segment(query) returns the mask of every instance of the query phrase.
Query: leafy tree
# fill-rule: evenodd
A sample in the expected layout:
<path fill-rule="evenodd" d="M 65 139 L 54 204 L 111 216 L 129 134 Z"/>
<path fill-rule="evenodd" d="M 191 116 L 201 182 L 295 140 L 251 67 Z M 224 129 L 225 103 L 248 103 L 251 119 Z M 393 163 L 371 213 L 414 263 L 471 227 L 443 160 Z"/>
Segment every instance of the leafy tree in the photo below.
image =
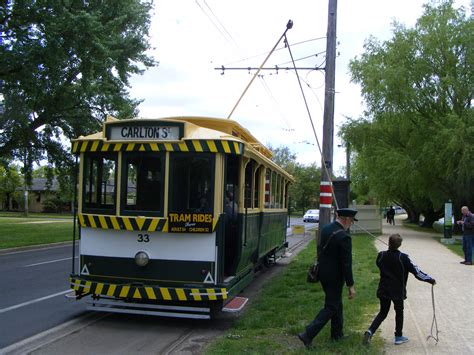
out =
<path fill-rule="evenodd" d="M 282 146 L 274 148 L 269 144 L 266 146 L 273 152 L 272 160 L 281 167 L 291 174 L 293 174 L 295 170 L 297 164 L 296 159 L 296 154 L 290 151 L 289 147 Z"/>
<path fill-rule="evenodd" d="M 4 111 L 0 116 L 0 156 L 23 162 L 26 184 L 31 185 L 31 172 L 33 162 L 46 158 L 55 168 L 70 174 L 73 163 L 71 156 L 63 144 L 64 138 L 71 139 L 96 130 L 108 113 L 121 118 L 134 116 L 139 102 L 129 97 L 128 87 L 130 75 L 141 73 L 147 68 L 156 64 L 145 52 L 149 49 L 148 34 L 150 23 L 151 2 L 144 0 L 121 0 L 111 1 L 33 0 L 21 1 L 5 0 L 0 9 L 0 92 L 3 96 Z"/>
<path fill-rule="evenodd" d="M 429 225 L 443 213 L 443 203 L 452 198 L 456 210 L 462 204 L 474 204 L 474 159 L 474 113 L 471 103 L 474 92 L 474 57 L 473 52 L 474 22 L 467 18 L 463 9 L 454 9 L 452 0 L 441 2 L 439 6 L 425 5 L 423 14 L 412 30 L 398 23 L 394 24 L 392 39 L 382 43 L 371 37 L 365 44 L 365 53 L 351 61 L 350 68 L 353 81 L 360 84 L 367 107 L 365 116 L 356 120 L 351 120 L 342 128 L 342 135 L 356 152 L 356 168 L 366 179 L 366 185 L 379 200 L 397 202 L 408 211 L 411 219 L 416 221 L 422 212 L 425 216 L 425 224 Z"/>
<path fill-rule="evenodd" d="M 296 154 L 291 151 L 288 147 L 282 146 L 274 148 L 269 143 L 267 145 L 273 154 L 272 160 L 295 177 L 295 182 L 290 185 L 289 194 L 291 201 L 291 206 L 297 210 L 305 210 L 309 208 L 315 208 L 319 206 L 319 188 L 321 173 L 319 168 L 314 164 L 307 166 L 300 164 L 296 161 Z"/>
<path fill-rule="evenodd" d="M 319 200 L 321 172 L 315 163 L 308 166 L 297 164 L 294 171 L 295 183 L 290 186 L 290 190 L 289 192 L 297 210 L 305 210 L 309 208 L 314 208 L 319 207 Z"/>
<path fill-rule="evenodd" d="M 22 181 L 21 177 L 19 173 L 19 168 L 14 165 L 8 166 L 4 166 L 0 165 L 0 208 L 2 205 L 8 210 L 12 210 L 12 204 L 14 199 L 19 199 L 20 197 L 19 189 L 22 185 Z"/>

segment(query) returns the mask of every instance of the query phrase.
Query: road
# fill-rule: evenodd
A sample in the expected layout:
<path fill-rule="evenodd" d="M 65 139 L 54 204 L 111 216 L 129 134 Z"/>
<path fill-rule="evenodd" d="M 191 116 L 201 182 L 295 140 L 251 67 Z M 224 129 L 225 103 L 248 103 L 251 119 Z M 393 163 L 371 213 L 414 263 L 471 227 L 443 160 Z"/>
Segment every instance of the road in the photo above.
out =
<path fill-rule="evenodd" d="M 78 305 L 72 308 L 71 301 L 66 300 L 64 293 L 69 292 L 67 279 L 72 267 L 71 244 L 46 248 L 20 251 L 4 252 L 0 255 L 0 273 L 1 277 L 0 298 L 0 349 L 6 346 L 77 317 L 85 311 L 85 305 Z"/>
<path fill-rule="evenodd" d="M 66 299 L 65 295 L 68 291 L 67 279 L 72 267 L 71 245 L 12 252 L 0 254 L 0 272 L 2 284 L 0 291 L 0 353 L 19 354 L 27 353 L 42 354 L 60 354 L 65 352 L 72 353 L 95 353 L 129 353 L 140 352 L 171 353 L 178 350 L 185 351 L 201 348 L 208 341 L 228 329 L 238 314 L 223 314 L 211 322 L 182 319 L 172 319 L 120 314 L 97 313 L 86 311 L 86 303 Z M 309 240 L 309 232 L 302 235 L 292 235 L 288 236 L 289 246 L 288 260 L 283 260 L 283 264 L 290 261 L 292 253 L 296 254 Z M 249 297 L 259 288 L 259 284 L 277 272 L 279 262 L 275 268 L 266 269 L 244 292 L 244 296 Z M 291 218 L 291 224 L 303 224 L 301 218 Z M 306 229 L 314 228 L 316 224 L 304 224 Z"/>

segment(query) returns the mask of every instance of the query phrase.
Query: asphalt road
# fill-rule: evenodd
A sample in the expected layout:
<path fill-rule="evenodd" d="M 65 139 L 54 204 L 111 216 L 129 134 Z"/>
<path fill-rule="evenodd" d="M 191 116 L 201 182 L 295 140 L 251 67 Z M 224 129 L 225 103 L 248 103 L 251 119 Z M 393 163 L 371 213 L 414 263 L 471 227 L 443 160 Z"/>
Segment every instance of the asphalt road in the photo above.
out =
<path fill-rule="evenodd" d="M 68 278 L 72 268 L 72 246 L 70 245 L 54 246 L 47 248 L 20 251 L 2 252 L 0 256 L 0 349 L 45 330 L 63 323 L 76 317 L 84 312 L 85 305 L 73 305 L 73 301 L 65 299 L 66 292 L 70 292 Z"/>
<path fill-rule="evenodd" d="M 158 348 L 160 353 L 169 353 L 186 348 L 202 347 L 205 342 L 226 330 L 237 315 L 228 313 L 211 322 L 198 322 L 191 320 L 185 320 L 92 312 L 86 311 L 86 302 L 78 302 L 64 297 L 69 291 L 67 280 L 72 268 L 71 245 L 66 245 L 40 249 L 6 252 L 0 252 L 0 330 L 0 353 L 21 353 L 28 348 L 28 353 L 49 354 L 59 354 L 81 348 L 82 353 L 120 353 L 124 351 L 140 352 L 153 349 L 154 353 Z M 307 234 L 288 236 L 290 254 L 295 253 L 304 245 L 308 238 Z M 270 268 L 266 275 L 260 276 L 248 287 L 247 293 L 251 296 L 253 288 L 258 289 L 258 284 L 278 271 L 278 263 L 276 268 Z M 304 224 L 306 229 L 315 228 L 316 224 L 302 223 L 302 218 L 291 218 L 291 224 Z M 291 227 L 287 231 L 291 235 Z"/>

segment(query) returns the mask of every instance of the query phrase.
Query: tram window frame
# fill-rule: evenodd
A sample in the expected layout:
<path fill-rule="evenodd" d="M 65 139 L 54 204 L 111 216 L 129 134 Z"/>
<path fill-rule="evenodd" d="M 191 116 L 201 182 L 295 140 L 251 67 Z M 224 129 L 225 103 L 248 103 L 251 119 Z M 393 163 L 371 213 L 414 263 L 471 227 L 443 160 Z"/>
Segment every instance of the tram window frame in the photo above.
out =
<path fill-rule="evenodd" d="M 165 174 L 165 170 L 166 152 L 130 152 L 122 154 L 121 195 L 121 215 L 137 215 L 162 217 L 164 213 Z M 145 159 L 160 159 L 159 163 L 155 166 L 159 167 L 157 175 L 153 174 L 153 170 L 147 170 L 145 175 L 138 173 L 137 177 L 136 192 L 136 201 L 135 205 L 127 204 L 128 200 L 129 166 L 131 161 L 140 161 L 139 164 L 146 164 Z M 145 198 L 149 198 L 150 194 L 155 201 L 154 208 L 148 208 Z M 159 185 L 158 189 L 153 185 Z"/>
<path fill-rule="evenodd" d="M 271 178 L 272 172 L 271 170 L 267 168 L 265 172 L 264 191 L 264 208 L 268 209 L 271 208 Z"/>
<path fill-rule="evenodd" d="M 254 182 L 255 160 L 251 160 L 246 164 L 245 169 L 244 178 L 244 208 L 253 208 L 253 203 Z"/>
<path fill-rule="evenodd" d="M 261 164 L 260 166 L 255 166 L 254 172 L 254 187 L 253 204 L 254 208 L 260 208 L 260 195 L 261 175 L 264 168 Z"/>
<path fill-rule="evenodd" d="M 184 213 L 214 213 L 214 188 L 216 175 L 215 171 L 216 155 L 211 153 L 170 153 L 169 158 L 169 175 L 168 198 L 168 213 Z M 175 177 L 176 169 L 175 163 L 177 159 L 181 159 L 185 158 L 204 158 L 209 160 L 209 164 L 208 169 L 200 169 L 192 168 L 189 163 L 183 166 L 189 166 L 189 177 L 193 177 L 194 181 L 196 178 L 196 172 L 208 171 L 210 176 L 210 181 L 208 182 L 209 188 L 203 196 L 203 191 L 199 196 L 194 191 L 195 197 L 191 198 L 193 192 L 188 188 L 186 204 L 193 203 L 185 208 L 173 204 L 180 200 L 178 196 L 184 192 L 185 188 L 183 184 L 175 190 L 175 183 L 179 183 L 179 179 Z M 202 197 L 205 197 L 207 201 L 207 205 L 205 210 L 200 210 L 198 205 Z M 191 183 L 189 179 L 188 181 L 189 185 Z"/>
<path fill-rule="evenodd" d="M 115 212 L 117 201 L 117 190 L 118 158 L 117 154 L 103 153 L 96 153 L 94 154 L 85 154 L 84 157 L 82 196 L 82 211 L 88 213 L 115 214 Z M 114 162 L 113 180 L 113 184 L 111 188 L 112 203 L 107 204 L 107 197 L 108 183 L 111 179 L 107 179 L 105 186 L 105 191 L 103 188 L 103 174 L 104 160 L 108 160 Z M 96 188 L 89 196 L 88 194 L 94 183 Z M 94 164 L 96 169 L 94 178 Z M 98 185 L 102 188 L 97 188 Z"/>

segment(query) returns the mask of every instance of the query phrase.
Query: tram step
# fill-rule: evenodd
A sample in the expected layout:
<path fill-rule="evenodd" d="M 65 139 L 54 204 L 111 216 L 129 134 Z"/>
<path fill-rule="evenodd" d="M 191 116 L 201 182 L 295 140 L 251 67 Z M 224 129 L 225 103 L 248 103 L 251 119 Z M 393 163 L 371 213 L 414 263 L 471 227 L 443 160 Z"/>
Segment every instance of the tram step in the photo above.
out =
<path fill-rule="evenodd" d="M 247 304 L 248 300 L 248 298 L 236 296 L 229 302 L 223 307 L 222 311 L 225 312 L 237 312 L 243 309 L 243 307 Z"/>
<path fill-rule="evenodd" d="M 88 306 L 88 310 L 103 312 L 134 314 L 140 314 L 165 317 L 183 318 L 202 319 L 211 319 L 211 310 L 207 307 L 196 307 L 159 305 L 149 304 L 141 304 L 124 302 L 119 300 L 105 299 L 100 299 L 98 300 L 91 300 L 87 301 Z"/>

